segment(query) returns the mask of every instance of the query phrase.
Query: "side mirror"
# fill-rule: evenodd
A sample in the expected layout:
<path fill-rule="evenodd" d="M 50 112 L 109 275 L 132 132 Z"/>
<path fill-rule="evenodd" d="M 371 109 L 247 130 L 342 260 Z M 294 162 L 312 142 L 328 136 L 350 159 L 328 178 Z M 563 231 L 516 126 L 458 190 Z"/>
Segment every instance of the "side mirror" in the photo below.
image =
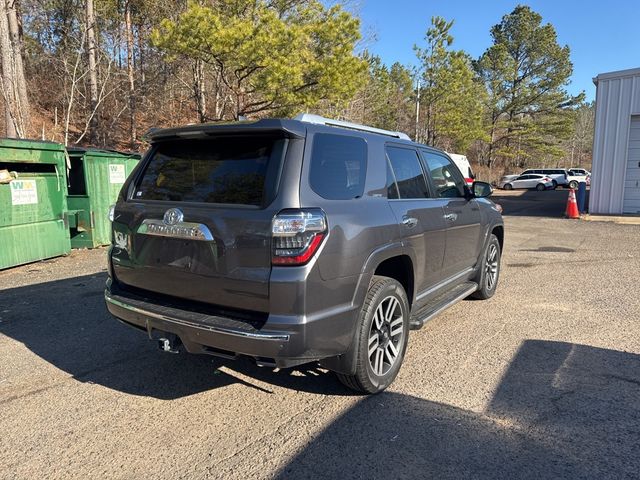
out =
<path fill-rule="evenodd" d="M 493 192 L 493 188 L 489 183 L 480 181 L 475 181 L 472 186 L 472 190 L 474 197 L 479 198 L 485 198 L 490 196 Z"/>

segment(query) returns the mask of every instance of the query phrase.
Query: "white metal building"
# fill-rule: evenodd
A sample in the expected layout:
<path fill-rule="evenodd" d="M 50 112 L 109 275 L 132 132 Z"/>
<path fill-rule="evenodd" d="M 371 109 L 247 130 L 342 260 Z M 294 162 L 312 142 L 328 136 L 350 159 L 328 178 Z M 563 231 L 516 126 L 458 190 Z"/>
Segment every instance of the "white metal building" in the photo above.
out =
<path fill-rule="evenodd" d="M 597 87 L 596 100 L 596 110 L 589 212 L 599 214 L 640 214 L 640 68 L 600 74 L 593 80 Z"/>

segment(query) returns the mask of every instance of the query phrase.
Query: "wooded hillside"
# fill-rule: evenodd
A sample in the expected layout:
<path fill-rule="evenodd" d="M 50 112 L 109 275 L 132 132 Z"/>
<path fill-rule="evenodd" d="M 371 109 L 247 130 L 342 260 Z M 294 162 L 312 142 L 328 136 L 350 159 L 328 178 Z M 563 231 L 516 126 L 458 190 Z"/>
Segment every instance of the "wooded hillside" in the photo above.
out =
<path fill-rule="evenodd" d="M 569 46 L 558 45 L 555 29 L 527 6 L 518 6 L 491 29 L 492 43 L 479 59 L 457 49 L 450 31 L 455 21 L 441 18 L 425 19 L 425 38 L 415 40 L 416 67 L 386 63 L 363 48 L 360 20 L 347 6 L 311 0 L 212 0 L 204 1 L 130 0 L 0 0 L 1 104 L 5 113 L 0 120 L 0 129 L 12 137 L 43 138 L 64 143 L 137 150 L 145 148 L 141 135 L 150 127 L 291 115 L 307 111 L 409 133 L 416 140 L 454 152 L 464 153 L 494 175 L 532 165 L 590 166 L 594 106 L 584 103 L 583 95 L 571 96 L 566 90 L 572 71 Z"/>

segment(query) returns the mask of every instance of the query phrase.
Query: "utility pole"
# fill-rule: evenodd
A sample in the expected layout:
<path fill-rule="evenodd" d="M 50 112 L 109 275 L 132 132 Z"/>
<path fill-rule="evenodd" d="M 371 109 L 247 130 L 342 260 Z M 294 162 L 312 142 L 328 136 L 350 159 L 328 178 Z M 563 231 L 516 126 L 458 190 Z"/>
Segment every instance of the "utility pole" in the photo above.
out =
<path fill-rule="evenodd" d="M 415 128 L 415 135 L 414 140 L 419 143 L 419 125 L 420 103 L 420 93 L 421 87 L 420 80 L 421 79 L 417 78 L 416 87 L 417 96 L 416 97 L 416 105 Z"/>

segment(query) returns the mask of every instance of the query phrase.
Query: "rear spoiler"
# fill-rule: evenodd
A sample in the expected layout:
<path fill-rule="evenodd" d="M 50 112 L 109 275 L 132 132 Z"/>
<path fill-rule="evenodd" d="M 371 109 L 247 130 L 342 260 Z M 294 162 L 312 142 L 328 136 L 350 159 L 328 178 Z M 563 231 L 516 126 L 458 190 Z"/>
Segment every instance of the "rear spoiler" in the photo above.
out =
<path fill-rule="evenodd" d="M 289 120 L 271 119 L 265 119 L 256 121 L 244 121 L 224 123 L 211 123 L 193 124 L 182 127 L 162 129 L 156 128 L 151 128 L 144 134 L 142 138 L 149 143 L 174 139 L 199 138 L 204 138 L 215 135 L 238 135 L 250 133 L 281 133 L 290 138 L 304 138 L 306 134 L 306 128 L 299 122 Z"/>

